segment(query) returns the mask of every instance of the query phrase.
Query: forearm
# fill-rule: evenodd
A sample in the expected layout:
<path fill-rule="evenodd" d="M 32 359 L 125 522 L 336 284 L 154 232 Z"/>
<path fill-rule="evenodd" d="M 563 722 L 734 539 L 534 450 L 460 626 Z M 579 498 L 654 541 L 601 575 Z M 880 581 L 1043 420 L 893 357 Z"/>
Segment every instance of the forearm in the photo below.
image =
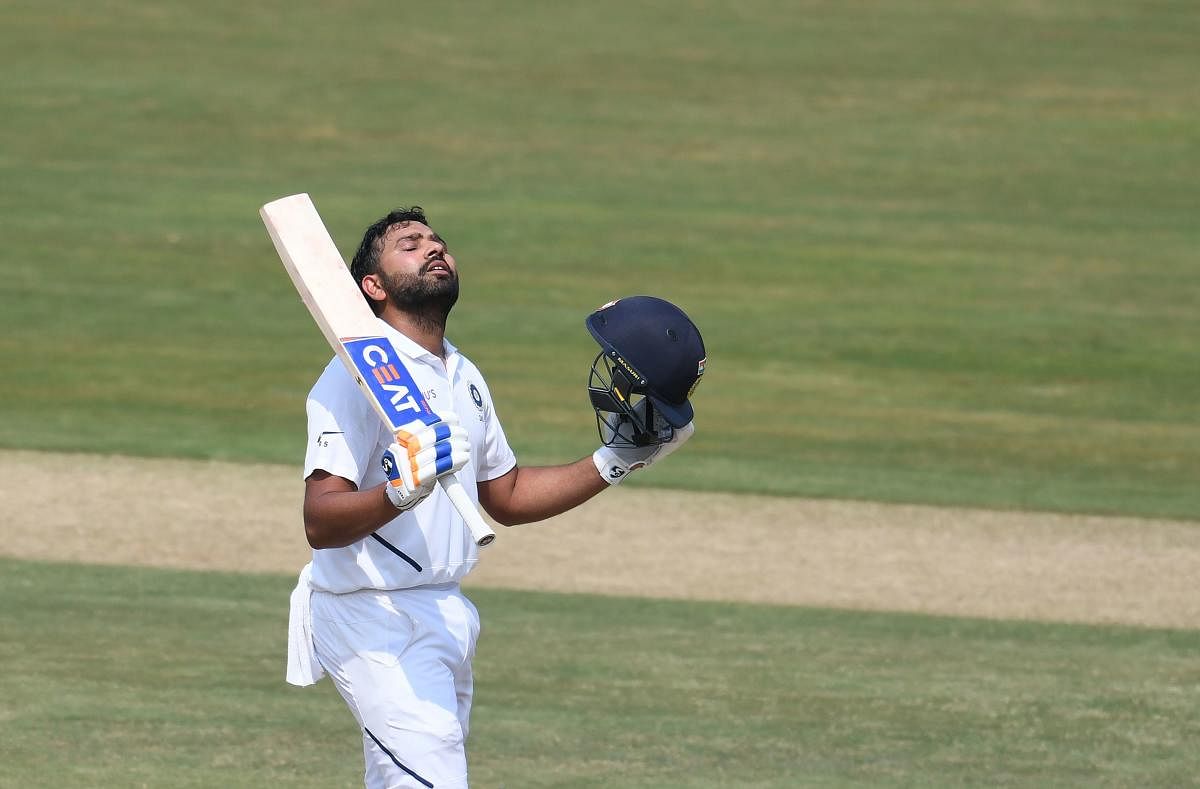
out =
<path fill-rule="evenodd" d="M 326 490 L 306 495 L 303 510 L 305 531 L 310 546 L 317 549 L 345 547 L 369 535 L 397 516 L 398 512 L 385 493 L 383 484 L 364 490 Z"/>
<path fill-rule="evenodd" d="M 491 517 L 503 525 L 510 526 L 542 520 L 565 512 L 583 503 L 610 486 L 599 475 L 590 456 L 570 464 L 548 467 L 518 467 L 500 479 L 480 484 L 480 502 Z"/>

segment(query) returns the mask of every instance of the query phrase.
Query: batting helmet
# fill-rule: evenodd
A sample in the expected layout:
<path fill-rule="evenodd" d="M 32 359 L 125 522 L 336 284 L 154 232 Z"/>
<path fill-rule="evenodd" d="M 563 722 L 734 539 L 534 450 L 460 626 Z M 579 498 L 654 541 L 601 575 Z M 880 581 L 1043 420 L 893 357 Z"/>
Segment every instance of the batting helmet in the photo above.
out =
<path fill-rule="evenodd" d="M 663 299 L 643 295 L 622 298 L 606 304 L 587 317 L 586 326 L 602 349 L 593 363 L 588 389 L 591 402 L 597 413 L 602 440 L 609 445 L 646 446 L 670 441 L 675 428 L 680 428 L 692 421 L 694 413 L 689 400 L 704 371 L 706 354 L 700 331 L 680 308 Z"/>

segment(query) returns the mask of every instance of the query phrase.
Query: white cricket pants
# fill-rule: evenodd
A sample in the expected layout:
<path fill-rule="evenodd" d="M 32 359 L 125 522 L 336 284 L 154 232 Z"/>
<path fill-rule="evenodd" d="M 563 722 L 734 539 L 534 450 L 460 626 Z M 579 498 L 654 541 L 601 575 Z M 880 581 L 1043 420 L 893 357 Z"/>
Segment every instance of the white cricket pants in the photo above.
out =
<path fill-rule="evenodd" d="M 472 660 L 479 631 L 478 611 L 455 584 L 390 591 L 367 590 L 341 595 L 314 591 L 311 600 L 313 641 L 319 661 L 333 680 L 362 729 L 366 789 L 467 789 L 467 766 L 465 748 L 473 690 Z"/>

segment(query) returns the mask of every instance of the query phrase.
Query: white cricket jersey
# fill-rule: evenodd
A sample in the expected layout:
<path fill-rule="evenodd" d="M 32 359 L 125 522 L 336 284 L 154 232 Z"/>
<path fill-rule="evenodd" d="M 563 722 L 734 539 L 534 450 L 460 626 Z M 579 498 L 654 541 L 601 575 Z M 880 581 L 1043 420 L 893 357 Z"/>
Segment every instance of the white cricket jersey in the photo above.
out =
<path fill-rule="evenodd" d="M 362 589 L 398 589 L 460 581 L 475 565 L 479 553 L 468 529 L 444 491 L 438 485 L 430 495 L 406 513 L 402 513 L 373 534 L 346 547 L 313 550 L 311 587 L 327 592 L 344 593 Z M 493 408 L 489 390 L 477 367 L 446 341 L 444 362 L 380 319 L 380 333 L 387 336 L 405 357 L 406 366 L 434 413 L 453 410 L 470 435 L 471 457 L 458 475 L 470 497 L 477 501 L 477 482 L 498 478 L 516 467 L 516 459 Z M 363 490 L 385 482 L 381 456 L 395 439 L 364 397 L 340 360 L 334 357 L 315 384 L 307 399 L 308 443 L 304 467 L 304 479 L 317 469 L 348 479 Z"/>

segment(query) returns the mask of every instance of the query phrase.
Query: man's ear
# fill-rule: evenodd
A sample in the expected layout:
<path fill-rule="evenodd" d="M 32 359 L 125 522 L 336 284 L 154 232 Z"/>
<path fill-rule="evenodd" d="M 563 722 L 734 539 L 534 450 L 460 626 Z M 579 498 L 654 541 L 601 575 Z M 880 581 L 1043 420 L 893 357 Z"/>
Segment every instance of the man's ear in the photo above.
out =
<path fill-rule="evenodd" d="M 369 274 L 364 277 L 360 286 L 362 291 L 377 313 L 387 300 L 387 295 L 377 274 Z"/>

